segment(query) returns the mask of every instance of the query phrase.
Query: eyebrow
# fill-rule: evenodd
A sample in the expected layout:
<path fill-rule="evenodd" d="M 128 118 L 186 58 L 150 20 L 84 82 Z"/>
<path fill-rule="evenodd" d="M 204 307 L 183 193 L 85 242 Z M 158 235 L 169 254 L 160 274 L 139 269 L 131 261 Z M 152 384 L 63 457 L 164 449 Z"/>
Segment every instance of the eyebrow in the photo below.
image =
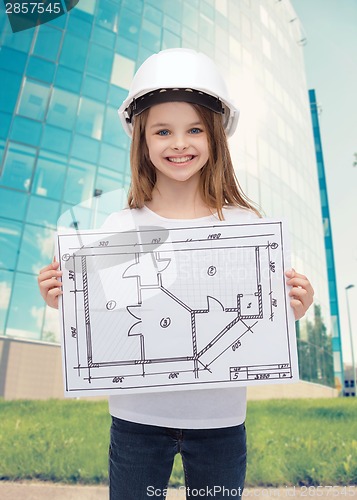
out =
<path fill-rule="evenodd" d="M 156 128 L 165 127 L 169 128 L 173 124 L 163 123 L 155 123 L 149 128 Z M 202 122 L 198 121 L 199 122 L 195 122 L 188 125 L 188 128 L 191 128 L 197 126 L 203 126 Z"/>

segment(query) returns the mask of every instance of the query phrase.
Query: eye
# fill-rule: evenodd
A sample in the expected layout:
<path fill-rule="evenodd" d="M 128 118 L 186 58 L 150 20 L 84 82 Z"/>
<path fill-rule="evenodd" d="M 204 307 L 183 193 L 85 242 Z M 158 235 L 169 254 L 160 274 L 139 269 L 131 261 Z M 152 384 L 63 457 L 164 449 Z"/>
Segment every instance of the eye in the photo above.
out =
<path fill-rule="evenodd" d="M 190 133 L 193 134 L 198 134 L 202 132 L 202 129 L 195 127 L 191 129 L 190 128 Z"/>
<path fill-rule="evenodd" d="M 156 133 L 160 136 L 165 136 L 169 135 L 169 131 L 166 129 L 162 130 L 160 130 Z"/>

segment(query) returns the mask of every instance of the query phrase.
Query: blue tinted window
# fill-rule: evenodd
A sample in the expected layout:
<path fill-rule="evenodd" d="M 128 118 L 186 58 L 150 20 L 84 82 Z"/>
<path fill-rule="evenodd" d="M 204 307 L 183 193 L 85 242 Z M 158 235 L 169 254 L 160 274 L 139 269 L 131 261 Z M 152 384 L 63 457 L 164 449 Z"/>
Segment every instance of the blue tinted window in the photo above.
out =
<path fill-rule="evenodd" d="M 120 148 L 116 148 L 107 144 L 102 143 L 101 149 L 100 160 L 100 164 L 118 172 L 123 172 L 127 169 L 126 160 L 126 152 Z"/>
<path fill-rule="evenodd" d="M 184 3 L 183 6 L 183 23 L 191 29 L 195 31 L 198 29 L 198 18 L 199 12 L 192 4 Z"/>
<path fill-rule="evenodd" d="M 15 110 L 18 94 L 19 94 L 22 77 L 13 73 L 0 69 L 1 92 L 0 93 L 0 111 L 6 111 L 11 113 Z"/>
<path fill-rule="evenodd" d="M 97 45 L 93 43 L 90 47 L 89 52 L 87 66 L 87 71 L 93 75 L 107 80 L 110 78 L 112 68 L 113 58 L 113 51 Z"/>
<path fill-rule="evenodd" d="M 154 51 L 159 51 L 161 46 L 161 27 L 158 26 L 150 21 L 144 19 L 142 22 L 141 41 L 142 45 Z"/>
<path fill-rule="evenodd" d="M 108 88 L 108 84 L 105 82 L 86 74 L 82 87 L 82 94 L 84 95 L 100 101 L 105 102 L 107 94 Z"/>
<path fill-rule="evenodd" d="M 88 48 L 88 41 L 81 39 L 74 35 L 70 33 L 66 33 L 63 44 L 60 59 L 60 63 L 71 68 L 83 72 L 87 56 Z"/>
<path fill-rule="evenodd" d="M 136 13 L 140 15 L 142 13 L 143 7 L 143 0 L 123 0 L 123 7 L 126 8 L 127 8 Z"/>
<path fill-rule="evenodd" d="M 70 11 L 70 13 L 68 16 L 68 21 L 66 31 L 73 33 L 77 36 L 89 39 L 91 32 L 92 27 L 92 23 L 87 20 L 91 17 L 89 16 L 82 16 L 82 12 L 75 9 Z"/>
<path fill-rule="evenodd" d="M 118 30 L 119 35 L 128 39 L 135 43 L 137 43 L 140 30 L 141 18 L 137 16 L 133 15 L 133 13 L 125 9 L 122 9 L 120 17 L 119 26 L 119 32 Z"/>
<path fill-rule="evenodd" d="M 70 149 L 72 135 L 70 131 L 64 130 L 55 126 L 47 125 L 44 130 L 41 143 L 42 148 L 59 153 L 67 155 Z"/>
<path fill-rule="evenodd" d="M 120 142 L 120 135 L 122 128 L 118 114 L 117 108 L 107 107 L 105 119 L 104 121 L 103 138 L 104 141 L 117 146 L 121 145 Z"/>
<path fill-rule="evenodd" d="M 47 152 L 41 150 L 37 163 L 33 181 L 32 192 L 38 195 L 56 199 L 61 199 L 65 179 L 66 169 L 66 164 L 65 157 Z"/>
<path fill-rule="evenodd" d="M 159 10 L 150 5 L 146 4 L 144 7 L 144 18 L 145 18 L 152 22 L 157 24 L 157 25 L 161 26 L 163 21 L 163 15 L 162 11 Z"/>
<path fill-rule="evenodd" d="M 84 162 L 76 160 L 72 160 L 68 170 L 64 195 L 64 200 L 69 203 L 73 204 L 77 204 L 93 196 L 93 191 L 95 172 L 95 167 L 87 162 Z"/>
<path fill-rule="evenodd" d="M 165 15 L 164 18 L 164 27 L 174 33 L 178 35 L 179 35 L 181 30 L 181 24 L 171 17 L 167 15 Z"/>
<path fill-rule="evenodd" d="M 72 91 L 76 93 L 79 93 L 82 81 L 82 73 L 80 73 L 64 66 L 58 64 L 55 79 L 55 86 L 63 88 L 67 90 Z"/>
<path fill-rule="evenodd" d="M 115 5 L 111 2 L 107 0 L 101 0 L 98 4 L 98 8 L 96 16 L 96 23 L 107 30 L 116 31 L 118 22 L 119 6 Z"/>
<path fill-rule="evenodd" d="M 182 26 L 182 36 L 183 42 L 185 47 L 197 47 L 198 43 L 198 37 L 197 33 L 184 26 Z"/>
<path fill-rule="evenodd" d="M 149 57 L 153 54 L 153 52 L 146 48 L 142 46 L 141 46 L 139 50 L 137 64 L 140 65 Z"/>
<path fill-rule="evenodd" d="M 100 189 L 103 193 L 107 193 L 114 190 L 121 188 L 123 185 L 123 176 L 121 172 L 107 169 L 100 167 L 98 170 L 96 182 L 96 189 Z"/>
<path fill-rule="evenodd" d="M 120 35 L 117 39 L 116 48 L 116 52 L 130 59 L 135 60 L 136 60 L 138 52 L 138 44 L 131 41 L 121 36 Z"/>
<path fill-rule="evenodd" d="M 164 2 L 164 7 L 165 13 L 169 14 L 171 16 L 179 22 L 181 21 L 182 11 L 182 3 L 180 2 Z"/>
<path fill-rule="evenodd" d="M 0 246 L 1 250 L 0 255 L 0 268 L 6 268 L 4 269 L 14 270 L 16 265 L 17 256 L 20 243 L 22 225 L 21 223 L 2 218 L 0 218 Z"/>
<path fill-rule="evenodd" d="M 47 227 L 53 226 L 52 227 L 56 228 L 59 211 L 59 202 L 51 200 L 43 197 L 39 197 L 31 195 L 26 217 L 26 221 L 35 224 L 41 225 Z"/>
<path fill-rule="evenodd" d="M 8 135 L 9 129 L 11 123 L 12 115 L 7 113 L 4 113 L 0 112 L 0 138 L 6 139 Z"/>
<path fill-rule="evenodd" d="M 164 49 L 173 48 L 177 47 L 181 45 L 181 38 L 177 35 L 176 35 L 169 31 L 164 29 L 163 32 L 163 39 L 162 48 Z"/>
<path fill-rule="evenodd" d="M 44 308 L 45 310 L 44 302 L 41 296 L 38 292 L 37 277 L 34 275 L 20 273 L 16 273 L 9 311 L 6 334 L 8 336 L 13 336 L 22 338 L 39 339 L 43 320 Z"/>
<path fill-rule="evenodd" d="M 52 61 L 56 61 L 62 37 L 62 32 L 47 25 L 42 25 L 38 27 L 38 31 L 36 41 L 33 52 L 36 55 Z"/>
<path fill-rule="evenodd" d="M 206 2 L 205 1 L 201 1 L 201 12 L 206 16 L 211 19 L 215 18 L 214 17 L 214 8 Z"/>
<path fill-rule="evenodd" d="M 49 109 L 47 117 L 47 122 L 51 124 L 71 130 L 73 129 L 75 121 L 77 110 L 78 102 L 79 98 L 72 93 L 59 89 L 54 89 L 53 91 Z"/>
<path fill-rule="evenodd" d="M 25 210 L 28 198 L 28 195 L 11 189 L 0 188 L 0 216 L 21 221 L 24 219 Z"/>
<path fill-rule="evenodd" d="M 115 40 L 116 38 L 115 33 L 111 32 L 104 28 L 95 25 L 93 28 L 92 37 L 92 41 L 100 45 L 102 45 L 111 49 L 113 49 L 115 44 Z"/>
<path fill-rule="evenodd" d="M 104 113 L 104 105 L 98 102 L 85 97 L 81 97 L 79 106 L 77 122 L 76 123 L 76 131 L 94 138 L 100 140 L 102 136 L 103 121 Z"/>
<path fill-rule="evenodd" d="M 30 77 L 36 79 L 51 83 L 53 79 L 55 71 L 55 64 L 51 62 L 32 56 L 31 56 L 26 70 L 26 74 Z"/>
<path fill-rule="evenodd" d="M 28 147 L 17 144 L 11 144 L 10 144 L 5 157 L 3 170 L 0 179 L 0 184 L 6 186 L 22 190 L 28 191 L 30 186 L 33 168 L 35 160 L 36 150 Z"/>
<path fill-rule="evenodd" d="M 93 218 L 93 213 L 92 208 L 87 208 L 87 203 L 85 207 L 80 205 L 73 206 L 67 203 L 63 203 L 61 209 L 61 215 L 58 222 L 58 226 L 70 228 L 78 227 L 80 229 L 91 229 L 91 222 Z"/>
<path fill-rule="evenodd" d="M 49 87 L 33 81 L 26 79 L 23 87 L 19 103 L 18 112 L 20 114 L 36 120 L 43 120 L 46 110 L 49 97 L 50 91 Z"/>
<path fill-rule="evenodd" d="M 42 123 L 26 118 L 19 116 L 15 116 L 10 136 L 12 140 L 32 145 L 37 146 L 39 145 L 41 136 L 42 128 Z"/>
<path fill-rule="evenodd" d="M 128 91 L 118 87 L 114 85 L 110 85 L 109 89 L 108 100 L 109 104 L 110 104 L 116 107 L 119 107 L 126 97 L 128 93 Z"/>
<path fill-rule="evenodd" d="M 200 36 L 202 36 L 211 41 L 214 41 L 215 38 L 214 23 L 207 19 L 201 16 L 200 15 L 199 26 L 199 30 Z"/>
<path fill-rule="evenodd" d="M 0 317 L 0 328 L 1 332 L 4 332 L 7 313 L 11 295 L 13 277 L 14 273 L 9 271 L 0 270 L 0 294 L 1 298 Z"/>
<path fill-rule="evenodd" d="M 13 72 L 22 74 L 26 63 L 27 55 L 15 50 L 13 50 L 7 47 L 1 47 L 0 54 L 0 67 L 8 71 L 12 71 Z"/>
<path fill-rule="evenodd" d="M 34 30 L 28 30 L 12 33 L 9 25 L 7 25 L 4 31 L 5 31 L 3 38 L 2 45 L 7 46 L 13 49 L 21 51 L 28 52 L 30 49 L 31 44 L 34 32 Z M 7 18 L 6 20 L 7 24 L 8 22 Z"/>
<path fill-rule="evenodd" d="M 54 253 L 54 230 L 49 228 L 36 226 L 31 224 L 26 224 L 24 228 L 17 267 L 17 270 L 29 273 L 37 274 L 40 269 L 52 261 Z"/>
<path fill-rule="evenodd" d="M 97 162 L 99 150 L 99 141 L 95 140 L 94 139 L 76 134 L 74 137 L 72 147 L 72 155 L 77 158 L 88 161 L 93 162 Z"/>

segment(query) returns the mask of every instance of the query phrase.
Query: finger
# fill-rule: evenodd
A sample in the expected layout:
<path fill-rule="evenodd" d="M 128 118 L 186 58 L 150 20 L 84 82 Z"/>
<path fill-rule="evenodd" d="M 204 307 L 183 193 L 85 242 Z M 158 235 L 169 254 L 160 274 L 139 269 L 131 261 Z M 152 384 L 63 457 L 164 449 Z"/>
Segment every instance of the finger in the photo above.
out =
<path fill-rule="evenodd" d="M 52 262 L 52 263 L 42 269 L 41 269 L 39 273 L 42 274 L 44 272 L 51 270 L 56 270 L 59 266 L 59 262 L 55 261 Z"/>
<path fill-rule="evenodd" d="M 301 302 L 297 299 L 292 299 L 290 302 L 291 306 L 293 309 L 295 320 L 299 320 L 300 319 L 305 315 L 306 309 Z"/>
<path fill-rule="evenodd" d="M 63 283 L 60 281 L 56 279 L 50 279 L 45 281 L 44 281 L 39 284 L 40 291 L 46 293 L 53 288 L 58 288 L 62 287 Z"/>
<path fill-rule="evenodd" d="M 62 271 L 54 270 L 49 270 L 43 272 L 38 275 L 38 282 L 39 284 L 47 280 L 49 280 L 52 278 L 57 278 L 61 277 L 63 273 Z"/>
<path fill-rule="evenodd" d="M 296 287 L 300 287 L 312 292 L 313 294 L 313 289 L 311 284 L 308 279 L 298 278 L 299 277 L 295 277 L 288 280 L 287 279 L 287 284 L 290 286 Z"/>
<path fill-rule="evenodd" d="M 46 302 L 50 307 L 58 309 L 58 301 L 60 296 L 64 294 L 63 293 L 61 290 L 57 289 L 51 289 L 48 294 Z"/>

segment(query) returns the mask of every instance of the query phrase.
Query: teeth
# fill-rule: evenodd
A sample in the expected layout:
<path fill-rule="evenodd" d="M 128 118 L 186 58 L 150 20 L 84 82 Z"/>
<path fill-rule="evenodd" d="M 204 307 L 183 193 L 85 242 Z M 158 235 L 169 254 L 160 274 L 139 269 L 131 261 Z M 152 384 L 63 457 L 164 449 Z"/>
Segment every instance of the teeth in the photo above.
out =
<path fill-rule="evenodd" d="M 183 163 L 189 161 L 194 157 L 192 156 L 186 156 L 184 157 L 170 157 L 167 159 L 171 162 L 178 163 Z"/>

